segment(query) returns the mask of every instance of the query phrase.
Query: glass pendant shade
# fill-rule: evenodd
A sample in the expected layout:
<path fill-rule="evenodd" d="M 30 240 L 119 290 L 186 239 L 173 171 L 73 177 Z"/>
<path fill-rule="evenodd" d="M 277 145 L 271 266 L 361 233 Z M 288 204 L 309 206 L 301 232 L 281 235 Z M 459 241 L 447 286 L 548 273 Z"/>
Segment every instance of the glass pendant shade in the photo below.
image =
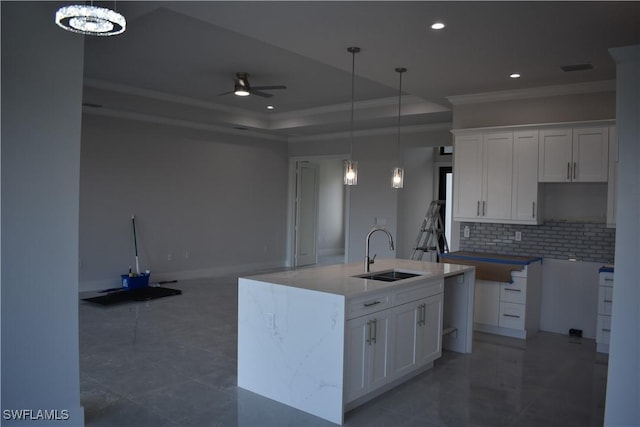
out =
<path fill-rule="evenodd" d="M 357 185 L 357 161 L 349 160 L 345 160 L 344 165 L 344 185 Z"/>
<path fill-rule="evenodd" d="M 393 169 L 392 176 L 392 187 L 395 188 L 403 188 L 404 174 L 404 170 L 398 167 Z"/>

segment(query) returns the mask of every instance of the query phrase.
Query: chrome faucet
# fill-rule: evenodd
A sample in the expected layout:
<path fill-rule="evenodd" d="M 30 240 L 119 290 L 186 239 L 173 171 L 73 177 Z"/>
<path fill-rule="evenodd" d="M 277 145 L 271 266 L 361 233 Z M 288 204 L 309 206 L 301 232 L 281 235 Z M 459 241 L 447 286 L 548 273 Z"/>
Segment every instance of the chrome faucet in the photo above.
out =
<path fill-rule="evenodd" d="M 386 228 L 380 227 L 374 227 L 367 235 L 366 239 L 365 252 L 365 257 L 364 262 L 365 272 L 370 272 L 370 265 L 374 263 L 376 254 L 371 258 L 369 257 L 370 249 L 370 239 L 371 235 L 377 231 L 381 231 L 387 234 L 389 241 L 389 246 L 391 250 L 394 250 L 394 244 L 392 236 L 390 232 Z"/>

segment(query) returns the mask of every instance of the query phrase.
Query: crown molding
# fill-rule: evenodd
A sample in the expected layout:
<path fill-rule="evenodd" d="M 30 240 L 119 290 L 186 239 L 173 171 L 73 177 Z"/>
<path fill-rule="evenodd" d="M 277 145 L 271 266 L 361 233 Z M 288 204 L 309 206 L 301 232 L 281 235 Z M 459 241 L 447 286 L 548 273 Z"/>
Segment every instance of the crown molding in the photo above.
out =
<path fill-rule="evenodd" d="M 505 101 L 523 99 L 548 97 L 577 94 L 604 92 L 615 92 L 616 88 L 615 80 L 598 81 L 563 85 L 546 86 L 506 91 L 501 91 L 461 95 L 449 96 L 445 98 L 453 105 L 459 105 L 480 103 Z"/>
<path fill-rule="evenodd" d="M 97 79 L 85 78 L 83 84 L 88 87 L 104 90 L 136 96 L 200 108 L 251 117 L 260 120 L 264 122 L 268 122 L 268 113 L 256 113 L 248 110 L 224 105 L 183 96 L 175 95 L 163 92 L 115 83 Z"/>
<path fill-rule="evenodd" d="M 287 142 L 287 137 L 262 133 L 250 129 L 244 130 L 236 129 L 215 125 L 178 119 L 175 119 L 148 114 L 113 109 L 101 107 L 90 107 L 84 106 L 82 112 L 86 114 L 108 117 L 125 119 L 142 122 L 172 126 L 223 134 L 227 134 L 241 136 L 247 136 L 267 140 L 274 141 Z"/>
<path fill-rule="evenodd" d="M 307 136 L 291 137 L 287 140 L 291 143 L 297 143 L 350 138 L 351 134 L 348 130 L 345 132 L 339 132 L 320 134 L 316 134 Z M 450 131 L 452 127 L 452 122 L 440 122 L 442 123 L 437 123 L 422 125 L 403 126 L 401 129 L 401 134 L 409 134 L 425 132 L 431 132 L 445 130 Z M 354 137 L 361 137 L 385 135 L 396 135 L 398 131 L 397 126 L 392 127 L 365 129 L 352 132 Z"/>

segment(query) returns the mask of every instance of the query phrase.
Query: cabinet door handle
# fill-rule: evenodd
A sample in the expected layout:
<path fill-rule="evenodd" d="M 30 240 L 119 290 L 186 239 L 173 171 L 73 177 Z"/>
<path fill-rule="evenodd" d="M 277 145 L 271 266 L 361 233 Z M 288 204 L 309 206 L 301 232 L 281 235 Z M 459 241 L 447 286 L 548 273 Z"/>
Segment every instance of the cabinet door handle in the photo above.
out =
<path fill-rule="evenodd" d="M 612 300 L 610 299 L 605 299 L 604 302 L 607 303 L 612 303 Z"/>
<path fill-rule="evenodd" d="M 371 345 L 371 321 L 368 321 L 367 324 L 366 340 L 366 344 Z"/>
<path fill-rule="evenodd" d="M 417 319 L 417 325 L 420 326 L 421 326 L 422 322 L 422 305 L 419 305 L 417 308 L 418 312 Z"/>
<path fill-rule="evenodd" d="M 573 178 L 576 179 L 577 177 L 577 162 L 574 162 L 573 165 Z"/>
<path fill-rule="evenodd" d="M 521 292 L 521 290 L 520 289 L 506 288 L 505 287 L 505 291 Z"/>
<path fill-rule="evenodd" d="M 425 325 L 426 323 L 426 303 L 423 303 L 422 306 L 422 325 Z"/>
<path fill-rule="evenodd" d="M 613 282 L 613 279 L 607 278 L 603 279 L 608 282 Z"/>
<path fill-rule="evenodd" d="M 484 200 L 482 203 L 482 215 L 485 216 L 486 214 L 486 203 Z"/>
<path fill-rule="evenodd" d="M 570 172 L 571 166 L 569 161 L 567 164 L 567 180 L 570 180 L 571 178 L 571 170 Z"/>
<path fill-rule="evenodd" d="M 532 218 L 535 218 L 535 205 L 536 205 L 535 201 L 533 202 L 532 203 Z"/>
<path fill-rule="evenodd" d="M 480 216 L 480 201 L 477 201 L 477 216 Z"/>
<path fill-rule="evenodd" d="M 602 331 L 607 332 L 611 332 L 611 330 L 609 329 L 603 328 Z"/>
<path fill-rule="evenodd" d="M 508 314 L 503 314 L 504 317 L 521 318 L 519 317 L 521 316 Z"/>
<path fill-rule="evenodd" d="M 373 332 L 371 340 L 375 345 L 377 338 L 377 319 L 373 319 L 372 322 L 373 328 Z"/>
<path fill-rule="evenodd" d="M 381 303 L 381 301 L 373 301 L 375 302 L 365 303 L 364 302 L 364 307 L 370 307 Z"/>

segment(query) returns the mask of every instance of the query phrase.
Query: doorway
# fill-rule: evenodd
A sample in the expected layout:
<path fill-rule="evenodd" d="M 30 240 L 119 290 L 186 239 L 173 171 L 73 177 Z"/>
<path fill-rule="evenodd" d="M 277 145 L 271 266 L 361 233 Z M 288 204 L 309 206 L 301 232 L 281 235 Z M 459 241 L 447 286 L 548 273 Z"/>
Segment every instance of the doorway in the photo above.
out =
<path fill-rule="evenodd" d="M 290 208 L 288 256 L 288 265 L 294 267 L 307 266 L 317 264 L 325 265 L 345 263 L 347 226 L 348 197 L 343 184 L 342 172 L 344 156 L 314 156 L 291 159 L 290 166 Z M 314 179 L 317 186 L 315 193 L 311 190 Z M 316 196 L 315 209 L 312 200 Z M 311 169 L 316 166 L 315 176 Z"/>
<path fill-rule="evenodd" d="M 452 166 L 440 166 L 438 169 L 438 200 L 444 201 L 444 209 L 440 210 L 441 221 L 442 220 L 445 227 L 445 236 L 448 246 L 451 242 L 452 210 Z M 439 242 L 440 250 L 442 253 L 444 250 L 444 243 L 441 238 Z"/>

